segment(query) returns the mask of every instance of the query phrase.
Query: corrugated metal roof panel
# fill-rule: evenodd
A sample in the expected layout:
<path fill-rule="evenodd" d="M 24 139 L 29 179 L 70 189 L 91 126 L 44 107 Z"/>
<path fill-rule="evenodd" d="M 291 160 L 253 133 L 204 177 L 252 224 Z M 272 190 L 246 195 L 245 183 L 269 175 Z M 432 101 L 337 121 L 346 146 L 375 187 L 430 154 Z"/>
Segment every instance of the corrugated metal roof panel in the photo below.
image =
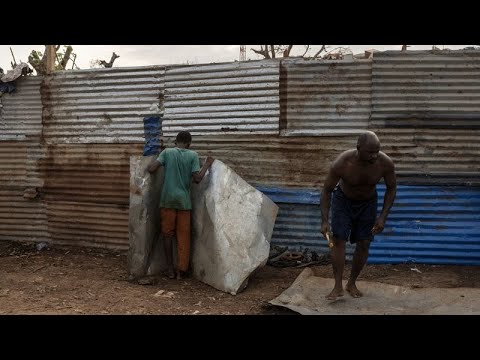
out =
<path fill-rule="evenodd" d="M 357 134 L 367 129 L 371 108 L 371 87 L 372 71 L 371 60 L 339 61 L 308 61 L 303 60 L 282 60 L 280 75 L 281 83 L 280 91 L 281 105 L 281 112 L 280 127 L 283 135 L 299 136 Z"/>
<path fill-rule="evenodd" d="M 44 124 L 43 135 L 47 143 L 107 143 L 144 142 L 143 117 L 162 114 L 163 108 L 163 93 L 165 68 L 161 66 L 151 66 L 149 67 L 127 68 L 95 69 L 82 71 L 72 71 L 56 72 L 52 77 L 46 77 L 42 89 L 42 98 L 44 106 Z"/>
<path fill-rule="evenodd" d="M 384 232 L 376 236 L 370 250 L 369 263 L 410 263 L 473 265 L 480 265 L 480 189 L 463 187 L 419 186 L 398 186 L 396 201 L 388 218 Z M 272 244 L 287 246 L 291 249 L 309 248 L 324 253 L 329 251 L 327 244 L 320 233 L 320 207 L 319 203 L 320 193 L 310 190 L 300 190 L 296 191 L 265 187 L 256 187 L 275 201 L 280 207 L 272 238 Z M 377 186 L 379 195 L 378 211 L 381 211 L 385 189 L 384 185 Z M 349 245 L 346 252 L 351 255 L 354 247 Z M 302 198 L 301 203 L 294 202 Z"/>
<path fill-rule="evenodd" d="M 178 67 L 168 67 L 165 76 L 165 110 L 162 129 L 165 136 L 173 136 L 182 130 L 188 130 L 194 135 L 203 135 L 215 133 L 230 134 L 244 134 L 249 133 L 278 134 L 279 102 L 279 61 L 253 61 L 251 62 L 241 62 Z"/>
<path fill-rule="evenodd" d="M 480 97 L 478 93 L 480 86 L 480 51 L 463 51 L 409 51 L 405 52 L 391 51 L 376 53 L 373 60 L 372 126 L 406 127 L 419 126 L 446 128 L 464 126 L 471 127 L 480 125 Z"/>
<path fill-rule="evenodd" d="M 25 136 L 40 136 L 42 132 L 42 106 L 40 92 L 40 85 L 42 81 L 42 77 L 27 76 L 29 77 L 21 77 L 16 80 L 16 91 L 10 94 L 3 94 L 1 97 L 1 103 L 4 107 L 0 109 L 0 140 L 25 140 Z"/>

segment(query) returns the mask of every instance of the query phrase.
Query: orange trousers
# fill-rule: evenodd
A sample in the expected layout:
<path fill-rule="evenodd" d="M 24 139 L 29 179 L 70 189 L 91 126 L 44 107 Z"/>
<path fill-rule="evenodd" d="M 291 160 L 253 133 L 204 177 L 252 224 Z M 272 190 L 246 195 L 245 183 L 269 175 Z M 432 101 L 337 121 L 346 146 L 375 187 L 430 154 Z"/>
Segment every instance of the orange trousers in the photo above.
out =
<path fill-rule="evenodd" d="M 176 237 L 177 243 L 177 266 L 178 270 L 185 272 L 188 270 L 190 259 L 190 247 L 191 235 L 190 218 L 191 220 L 190 210 L 181 210 L 165 208 L 161 208 L 161 231 L 163 236 Z"/>

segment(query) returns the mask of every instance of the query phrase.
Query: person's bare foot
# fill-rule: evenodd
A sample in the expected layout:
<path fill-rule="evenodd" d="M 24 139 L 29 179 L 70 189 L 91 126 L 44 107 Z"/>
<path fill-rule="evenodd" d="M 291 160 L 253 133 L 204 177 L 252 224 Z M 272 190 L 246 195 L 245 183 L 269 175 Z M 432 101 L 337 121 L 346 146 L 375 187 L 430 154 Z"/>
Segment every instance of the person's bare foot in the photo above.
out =
<path fill-rule="evenodd" d="M 352 297 L 357 298 L 364 296 L 362 295 L 364 294 L 360 291 L 358 289 L 355 284 L 353 284 L 347 283 L 345 289 Z"/>
<path fill-rule="evenodd" d="M 342 288 L 339 289 L 335 288 L 331 291 L 331 293 L 326 296 L 326 299 L 329 300 L 336 300 L 338 296 L 339 297 L 342 297 L 344 294 L 344 292 Z"/>

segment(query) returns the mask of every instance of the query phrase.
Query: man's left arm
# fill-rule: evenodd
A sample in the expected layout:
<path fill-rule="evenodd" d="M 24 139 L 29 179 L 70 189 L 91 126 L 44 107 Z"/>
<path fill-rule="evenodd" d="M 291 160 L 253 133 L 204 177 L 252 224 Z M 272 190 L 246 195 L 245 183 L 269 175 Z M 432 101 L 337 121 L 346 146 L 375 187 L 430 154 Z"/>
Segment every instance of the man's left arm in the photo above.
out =
<path fill-rule="evenodd" d="M 394 202 L 396 194 L 396 190 L 397 186 L 396 179 L 395 169 L 392 159 L 388 158 L 387 166 L 384 178 L 386 186 L 386 190 L 383 204 L 383 208 L 372 230 L 373 235 L 375 235 L 382 232 L 384 228 L 387 217 Z"/>

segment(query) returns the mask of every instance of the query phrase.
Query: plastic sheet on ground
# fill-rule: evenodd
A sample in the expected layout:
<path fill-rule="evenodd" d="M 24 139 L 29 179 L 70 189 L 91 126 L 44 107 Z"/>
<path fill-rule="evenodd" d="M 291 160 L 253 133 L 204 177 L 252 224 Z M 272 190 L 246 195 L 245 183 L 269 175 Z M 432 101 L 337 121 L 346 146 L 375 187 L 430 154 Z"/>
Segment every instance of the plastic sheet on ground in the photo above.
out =
<path fill-rule="evenodd" d="M 411 288 L 385 284 L 377 282 L 357 281 L 357 287 L 365 294 L 360 298 L 353 298 L 347 293 L 333 301 L 325 299 L 325 295 L 329 294 L 333 287 L 334 279 L 327 279 L 314 276 L 312 269 L 306 268 L 298 277 L 291 286 L 276 298 L 272 300 L 270 304 L 287 308 L 304 315 L 426 315 L 461 315 L 480 314 L 480 289 L 468 288 Z"/>

